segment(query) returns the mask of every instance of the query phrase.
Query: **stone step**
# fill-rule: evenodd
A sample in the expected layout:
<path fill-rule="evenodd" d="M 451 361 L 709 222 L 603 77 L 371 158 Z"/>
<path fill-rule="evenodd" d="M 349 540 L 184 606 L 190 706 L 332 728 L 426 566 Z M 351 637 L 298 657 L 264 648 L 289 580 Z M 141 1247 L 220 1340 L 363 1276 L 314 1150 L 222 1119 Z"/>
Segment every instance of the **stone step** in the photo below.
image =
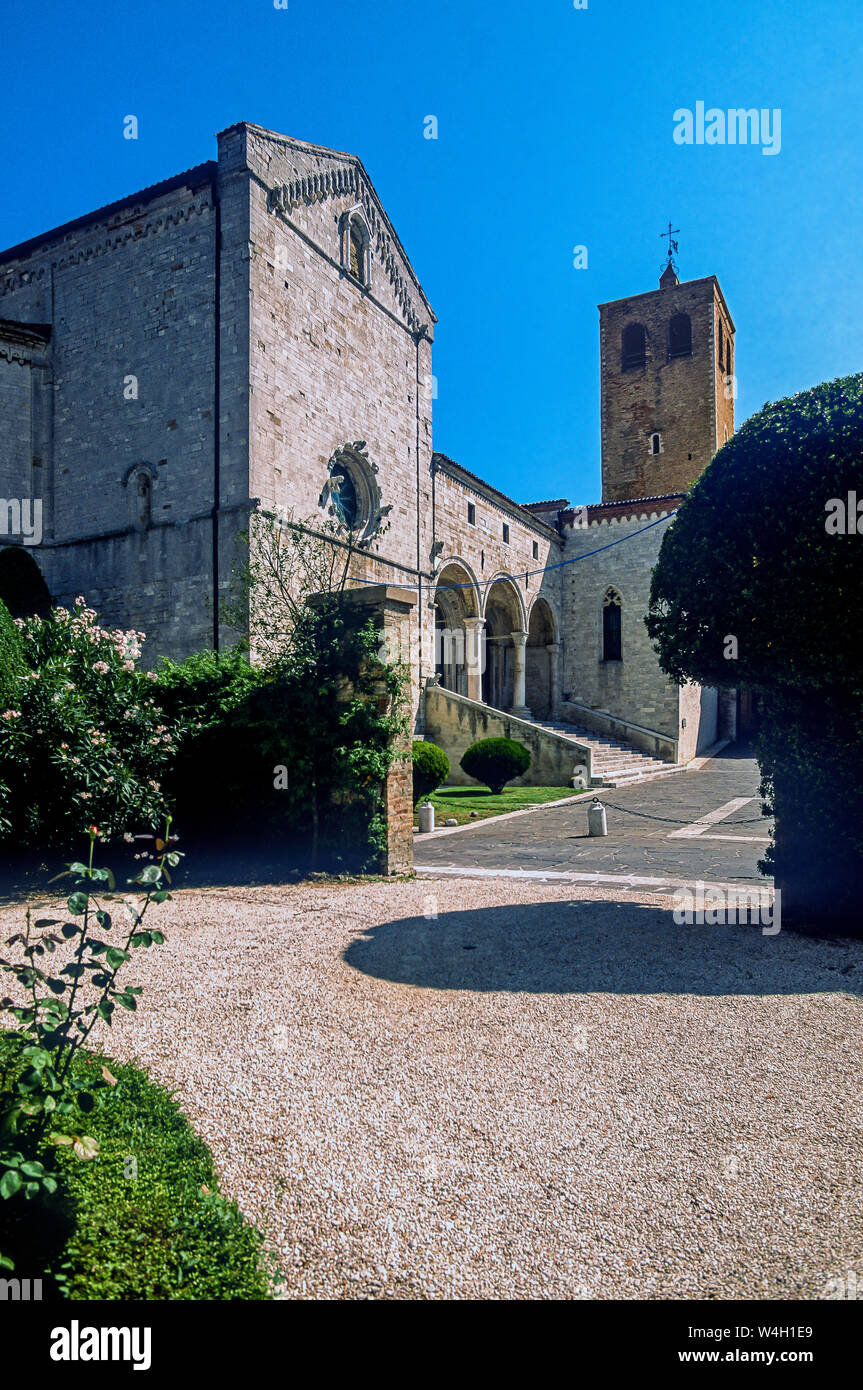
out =
<path fill-rule="evenodd" d="M 608 788 L 623 787 L 681 773 L 686 771 L 686 764 L 660 764 L 656 769 L 638 772 L 623 772 L 616 774 L 605 774 L 592 778 L 592 786 Z"/>
<path fill-rule="evenodd" d="M 671 765 L 646 753 L 632 745 L 562 721 L 555 723 L 533 720 L 537 726 L 590 748 L 592 773 L 591 785 L 595 787 L 618 787 L 673 774 L 686 769 L 684 764 Z"/>

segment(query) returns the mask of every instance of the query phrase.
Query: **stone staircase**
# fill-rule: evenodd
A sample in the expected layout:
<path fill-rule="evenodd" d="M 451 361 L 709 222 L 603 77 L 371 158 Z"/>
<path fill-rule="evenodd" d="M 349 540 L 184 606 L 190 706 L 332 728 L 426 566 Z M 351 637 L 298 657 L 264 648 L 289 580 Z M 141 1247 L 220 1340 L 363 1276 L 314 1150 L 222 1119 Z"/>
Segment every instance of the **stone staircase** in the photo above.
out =
<path fill-rule="evenodd" d="M 617 787 L 671 775 L 686 770 L 683 763 L 671 764 L 650 756 L 634 746 L 567 722 L 546 722 L 533 719 L 529 721 L 538 727 L 589 746 L 592 754 L 592 786 Z"/>

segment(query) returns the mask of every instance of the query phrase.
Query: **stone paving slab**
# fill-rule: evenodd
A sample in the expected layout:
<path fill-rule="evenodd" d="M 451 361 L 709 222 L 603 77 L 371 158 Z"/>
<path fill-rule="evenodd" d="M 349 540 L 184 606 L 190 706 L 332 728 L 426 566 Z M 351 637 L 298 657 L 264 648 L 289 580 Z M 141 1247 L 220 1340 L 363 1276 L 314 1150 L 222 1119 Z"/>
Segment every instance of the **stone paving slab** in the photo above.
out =
<path fill-rule="evenodd" d="M 644 875 L 690 881 L 765 882 L 756 865 L 768 847 L 771 822 L 760 815 L 759 768 L 749 749 L 734 744 L 699 769 L 643 785 L 598 790 L 599 799 L 606 805 L 609 833 L 604 839 L 587 836 L 587 808 L 592 798 L 586 796 L 564 806 L 544 808 L 497 823 L 494 818 L 438 839 L 437 835 L 415 836 L 415 865 L 420 870 L 449 867 L 527 871 L 592 872 L 621 875 Z M 752 798 L 726 818 L 711 824 L 703 834 L 682 838 L 672 833 L 713 813 L 730 802 L 747 797 Z"/>

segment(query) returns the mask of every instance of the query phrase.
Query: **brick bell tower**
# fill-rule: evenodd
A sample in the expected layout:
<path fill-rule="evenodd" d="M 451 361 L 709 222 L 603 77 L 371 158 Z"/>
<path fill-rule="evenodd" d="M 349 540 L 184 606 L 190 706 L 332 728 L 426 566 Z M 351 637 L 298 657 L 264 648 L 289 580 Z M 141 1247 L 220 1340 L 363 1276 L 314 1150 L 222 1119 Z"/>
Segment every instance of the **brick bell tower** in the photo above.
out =
<path fill-rule="evenodd" d="M 669 224 L 669 256 L 657 289 L 600 305 L 602 502 L 609 502 L 686 492 L 734 430 L 735 364 L 735 328 L 716 276 L 680 283 L 675 265 Z"/>

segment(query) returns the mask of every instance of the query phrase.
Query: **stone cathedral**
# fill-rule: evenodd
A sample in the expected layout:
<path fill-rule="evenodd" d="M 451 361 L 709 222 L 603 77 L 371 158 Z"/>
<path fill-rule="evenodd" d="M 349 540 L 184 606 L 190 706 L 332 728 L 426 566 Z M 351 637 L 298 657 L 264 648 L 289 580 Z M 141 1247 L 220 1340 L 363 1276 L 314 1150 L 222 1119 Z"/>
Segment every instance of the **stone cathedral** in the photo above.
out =
<path fill-rule="evenodd" d="M 733 429 L 735 327 L 715 276 L 680 283 L 670 259 L 657 288 L 600 306 L 602 501 L 573 507 L 568 498 L 517 503 L 434 447 L 432 429 L 434 311 L 359 158 L 241 123 L 220 133 L 214 159 L 0 253 L 0 595 L 21 606 L 71 602 L 82 592 L 103 623 L 145 630 L 147 660 L 231 644 L 237 633 L 219 624 L 219 601 L 229 590 L 240 538 L 255 507 L 304 519 L 335 517 L 359 537 L 354 579 L 410 594 L 411 662 L 416 730 L 442 744 L 454 763 L 473 738 L 506 732 L 531 744 L 533 781 L 568 782 L 575 769 L 610 782 L 684 764 L 733 729 L 733 702 L 699 686 L 674 687 L 660 671 L 644 626 L 651 570 L 676 506 Z"/>

